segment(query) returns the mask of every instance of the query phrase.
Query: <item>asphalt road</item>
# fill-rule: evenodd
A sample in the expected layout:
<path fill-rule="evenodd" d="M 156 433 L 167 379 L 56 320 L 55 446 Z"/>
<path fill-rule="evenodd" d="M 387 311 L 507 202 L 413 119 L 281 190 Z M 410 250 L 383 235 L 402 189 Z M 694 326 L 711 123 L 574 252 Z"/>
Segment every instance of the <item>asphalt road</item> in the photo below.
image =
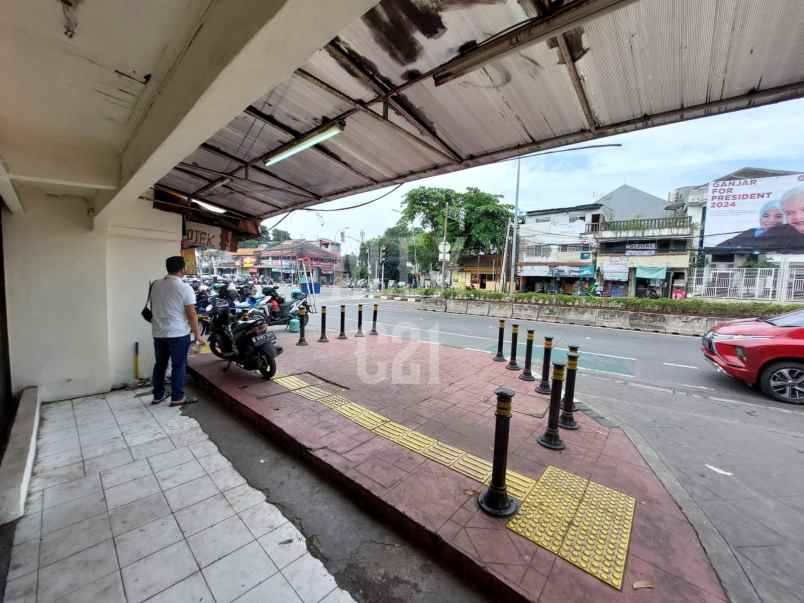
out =
<path fill-rule="evenodd" d="M 531 321 L 516 321 L 519 325 L 518 357 L 521 365 L 525 349 L 525 334 L 528 329 L 535 330 L 534 365 L 540 364 L 543 336 L 554 337 L 553 361 L 565 361 L 567 345 L 579 345 L 581 354 L 579 366 L 591 373 L 630 380 L 689 393 L 700 393 L 712 397 L 782 408 L 790 406 L 767 399 L 759 392 L 740 382 L 718 373 L 708 364 L 700 350 L 699 338 L 693 337 Z M 347 304 L 347 324 L 353 331 L 356 327 L 356 304 L 364 301 L 364 323 L 369 324 L 371 317 L 371 303 L 382 304 L 377 326 L 380 333 L 409 337 L 491 353 L 496 351 L 498 331 L 498 318 L 422 311 L 413 303 L 353 298 L 347 299 L 333 291 L 329 296 L 322 296 L 319 303 L 328 304 L 329 329 L 337 329 L 339 303 Z M 504 351 L 507 357 L 510 351 L 510 319 L 506 328 Z M 318 315 L 313 315 L 310 329 L 315 332 L 319 327 Z"/>
<path fill-rule="evenodd" d="M 568 344 L 580 345 L 581 367 L 576 388 L 578 400 L 593 413 L 625 428 L 693 524 L 733 602 L 804 602 L 804 540 L 804 407 L 778 403 L 708 367 L 700 351 L 698 338 L 580 326 L 520 321 L 519 364 L 523 362 L 525 329 L 535 329 L 537 340 L 546 335 L 555 337 L 556 358 L 562 357 Z M 496 351 L 497 319 L 417 310 L 415 303 L 365 300 L 364 330 L 370 328 L 370 303 L 380 303 L 378 329 L 381 333 L 468 348 L 484 354 Z M 342 302 L 347 305 L 347 335 L 356 328 L 356 305 L 360 294 L 329 291 L 318 300 L 329 305 L 330 330 L 337 329 L 337 306 Z M 317 333 L 319 318 L 313 315 L 309 333 Z M 509 354 L 510 340 L 506 335 L 505 354 Z"/>

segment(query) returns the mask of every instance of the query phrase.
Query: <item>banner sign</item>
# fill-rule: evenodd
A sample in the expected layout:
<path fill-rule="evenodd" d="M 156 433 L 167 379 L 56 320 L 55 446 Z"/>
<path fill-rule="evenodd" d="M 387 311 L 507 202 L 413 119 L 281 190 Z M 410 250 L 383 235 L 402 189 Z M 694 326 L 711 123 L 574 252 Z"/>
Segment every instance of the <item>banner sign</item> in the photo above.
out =
<path fill-rule="evenodd" d="M 770 251 L 799 252 L 804 251 L 804 173 L 785 176 L 721 181 L 709 183 L 704 232 L 704 248 L 708 251 L 752 251 L 765 252 Z"/>
<path fill-rule="evenodd" d="M 185 229 L 185 236 L 182 241 L 182 247 L 187 248 L 200 247 L 216 249 L 222 249 L 221 244 L 221 227 L 213 226 L 187 221 Z"/>
<path fill-rule="evenodd" d="M 657 246 L 657 242 L 643 242 L 639 243 L 626 243 L 625 256 L 652 256 L 656 254 Z"/>
<path fill-rule="evenodd" d="M 196 259 L 196 252 L 194 248 L 188 249 L 182 249 L 181 254 L 185 261 L 185 273 L 190 274 L 198 274 Z"/>
<path fill-rule="evenodd" d="M 629 266 L 627 258 L 623 257 L 624 258 L 606 258 L 602 266 L 601 270 L 603 274 L 603 279 L 610 281 L 627 281 L 629 277 Z"/>
<path fill-rule="evenodd" d="M 550 276 L 550 267 L 546 265 L 535 265 L 533 266 L 522 266 L 518 271 L 519 276 L 545 277 Z"/>

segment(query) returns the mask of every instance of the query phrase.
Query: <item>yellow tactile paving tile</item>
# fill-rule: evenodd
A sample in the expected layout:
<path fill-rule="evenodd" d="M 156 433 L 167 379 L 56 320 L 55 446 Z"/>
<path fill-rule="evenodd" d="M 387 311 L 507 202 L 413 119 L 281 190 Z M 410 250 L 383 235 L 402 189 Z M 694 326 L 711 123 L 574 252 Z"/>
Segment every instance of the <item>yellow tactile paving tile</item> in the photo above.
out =
<path fill-rule="evenodd" d="M 484 483 L 490 477 L 492 469 L 492 464 L 483 459 L 467 453 L 457 458 L 455 462 L 449 467 L 454 470 L 475 480 Z"/>
<path fill-rule="evenodd" d="M 617 589 L 621 589 L 629 545 L 636 500 L 623 493 L 550 465 L 537 481 L 513 471 L 506 471 L 506 482 L 510 495 L 522 501 L 520 510 L 507 524 L 508 528 Z M 280 385 L 306 398 L 317 401 L 378 435 L 450 468 L 483 484 L 488 484 L 491 476 L 492 463 L 408 428 L 342 396 L 308 384 L 298 377 L 288 376 L 274 379 Z"/>
<path fill-rule="evenodd" d="M 521 501 L 525 499 L 528 494 L 536 484 L 536 480 L 524 475 L 510 470 L 506 472 L 506 484 L 510 495 L 515 498 Z M 490 478 L 483 483 L 489 484 Z"/>
<path fill-rule="evenodd" d="M 299 378 L 295 376 L 284 376 L 286 377 L 274 378 L 273 381 L 291 391 L 303 388 L 308 386 L 309 384 Z"/>
<path fill-rule="evenodd" d="M 360 415 L 365 409 L 361 406 L 353 402 L 349 402 L 333 409 L 337 412 L 343 415 L 352 420 L 356 417 Z"/>
<path fill-rule="evenodd" d="M 388 421 L 373 429 L 374 433 L 396 443 L 400 443 L 412 430 L 411 429 L 393 421 Z"/>
<path fill-rule="evenodd" d="M 342 405 L 346 404 L 351 403 L 351 400 L 339 394 L 330 394 L 325 397 L 319 398 L 318 401 L 329 408 L 334 409 Z"/>
<path fill-rule="evenodd" d="M 617 589 L 621 589 L 628 551 L 635 507 L 635 499 L 623 493 L 554 467 L 549 466 L 523 502 L 519 512 L 507 525 L 511 530 L 558 555 L 583 570 Z"/>
<path fill-rule="evenodd" d="M 420 451 L 420 454 L 437 462 L 448 467 L 452 465 L 457 459 L 465 453 L 464 451 L 450 446 L 438 441 L 436 441 L 433 445 Z"/>
<path fill-rule="evenodd" d="M 363 411 L 358 415 L 349 418 L 355 422 L 370 430 L 373 430 L 384 423 L 388 422 L 388 418 L 383 416 L 363 407 Z"/>
<path fill-rule="evenodd" d="M 561 557 L 590 574 L 618 589 L 622 588 L 622 583 L 628 551 L 634 510 L 634 500 L 619 492 L 589 488 L 587 496 L 582 501 L 575 518 L 569 528 L 559 552 Z"/>
<path fill-rule="evenodd" d="M 419 453 L 423 450 L 429 448 L 435 444 L 436 440 L 433 438 L 412 430 L 411 430 L 397 443 L 415 452 Z"/>
<path fill-rule="evenodd" d="M 309 386 L 294 390 L 294 393 L 311 400 L 316 401 L 320 401 L 321 399 L 329 397 L 331 394 L 325 390 L 322 389 L 315 386 Z"/>

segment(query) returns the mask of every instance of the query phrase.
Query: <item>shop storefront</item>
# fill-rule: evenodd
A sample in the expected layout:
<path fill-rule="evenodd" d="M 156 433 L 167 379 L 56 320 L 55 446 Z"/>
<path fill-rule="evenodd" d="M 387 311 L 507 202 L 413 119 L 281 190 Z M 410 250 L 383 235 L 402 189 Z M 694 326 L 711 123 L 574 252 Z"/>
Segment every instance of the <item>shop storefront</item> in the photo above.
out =
<path fill-rule="evenodd" d="M 622 257 L 607 257 L 599 260 L 601 279 L 603 281 L 602 294 L 609 297 L 626 297 L 628 294 L 629 270 L 629 263 L 628 258 Z"/>
<path fill-rule="evenodd" d="M 581 266 L 561 265 L 546 265 L 524 266 L 520 269 L 519 275 L 522 280 L 522 291 L 542 293 L 553 293 L 571 295 L 581 295 L 595 277 L 595 269 L 591 264 L 579 265 Z"/>

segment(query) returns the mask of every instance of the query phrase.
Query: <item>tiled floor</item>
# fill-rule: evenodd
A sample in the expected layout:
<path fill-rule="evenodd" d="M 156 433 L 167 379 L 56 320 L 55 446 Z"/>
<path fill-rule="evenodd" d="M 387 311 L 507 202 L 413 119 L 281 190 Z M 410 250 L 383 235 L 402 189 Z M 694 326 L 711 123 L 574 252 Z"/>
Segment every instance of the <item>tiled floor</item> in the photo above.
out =
<path fill-rule="evenodd" d="M 103 603 L 151 601 L 170 603 L 230 602 L 337 603 L 352 601 L 318 560 L 309 554 L 303 535 L 260 492 L 250 487 L 193 419 L 182 416 L 178 408 L 150 405 L 146 392 L 122 391 L 43 406 L 36 461 L 25 515 L 17 524 L 5 596 L 6 603 L 65 601 Z"/>

